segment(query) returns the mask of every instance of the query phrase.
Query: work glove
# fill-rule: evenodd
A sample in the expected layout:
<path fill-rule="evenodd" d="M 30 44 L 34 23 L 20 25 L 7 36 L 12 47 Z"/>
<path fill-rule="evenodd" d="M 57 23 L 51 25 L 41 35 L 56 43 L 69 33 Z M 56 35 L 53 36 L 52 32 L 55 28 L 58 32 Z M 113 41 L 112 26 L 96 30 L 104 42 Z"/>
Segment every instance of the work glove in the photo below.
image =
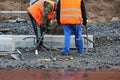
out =
<path fill-rule="evenodd" d="M 87 21 L 83 19 L 83 25 L 86 26 L 87 25 Z"/>

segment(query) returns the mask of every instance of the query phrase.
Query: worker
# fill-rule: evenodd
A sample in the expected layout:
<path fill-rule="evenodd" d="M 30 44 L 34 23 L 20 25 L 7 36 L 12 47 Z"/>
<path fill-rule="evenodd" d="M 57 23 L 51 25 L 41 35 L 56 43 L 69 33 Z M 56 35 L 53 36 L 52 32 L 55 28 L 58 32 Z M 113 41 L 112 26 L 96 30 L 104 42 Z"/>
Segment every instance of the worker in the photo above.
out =
<path fill-rule="evenodd" d="M 61 51 L 63 55 L 64 54 L 67 55 L 69 54 L 70 46 L 70 38 L 73 30 L 75 37 L 75 44 L 77 48 L 77 52 L 79 53 L 83 53 L 84 51 L 84 47 L 82 37 L 82 31 L 81 24 L 84 23 L 82 24 L 86 26 L 87 22 L 86 11 L 84 4 L 84 1 L 82 0 L 59 0 L 57 4 L 56 15 L 57 17 L 56 18 L 59 24 L 61 24 L 64 32 L 64 45 Z"/>
<path fill-rule="evenodd" d="M 54 8 L 55 4 L 54 0 L 39 0 L 37 1 L 29 7 L 27 8 L 28 10 L 29 15 L 32 23 L 35 34 L 37 39 L 37 44 L 39 40 L 42 35 L 43 32 L 48 25 L 48 21 L 49 23 L 54 14 Z"/>

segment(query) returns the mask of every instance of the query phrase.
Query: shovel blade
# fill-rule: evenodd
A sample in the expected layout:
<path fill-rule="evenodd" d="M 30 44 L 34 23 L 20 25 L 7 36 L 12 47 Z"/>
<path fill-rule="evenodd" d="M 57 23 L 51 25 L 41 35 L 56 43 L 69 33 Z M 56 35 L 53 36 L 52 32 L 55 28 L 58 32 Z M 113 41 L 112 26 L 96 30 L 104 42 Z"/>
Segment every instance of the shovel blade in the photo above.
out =
<path fill-rule="evenodd" d="M 22 56 L 19 54 L 12 54 L 10 55 L 13 59 L 18 60 L 23 60 Z"/>

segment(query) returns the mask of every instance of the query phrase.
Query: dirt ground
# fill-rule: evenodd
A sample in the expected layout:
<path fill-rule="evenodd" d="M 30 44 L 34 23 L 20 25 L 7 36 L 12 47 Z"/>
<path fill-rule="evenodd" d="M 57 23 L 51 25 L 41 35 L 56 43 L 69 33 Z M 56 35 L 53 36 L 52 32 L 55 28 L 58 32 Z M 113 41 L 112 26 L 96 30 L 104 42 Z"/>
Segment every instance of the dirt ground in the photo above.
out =
<path fill-rule="evenodd" d="M 118 0 L 91 0 L 93 1 L 89 0 L 84 0 L 85 2 L 86 10 L 87 12 L 88 22 L 108 22 L 120 20 L 120 13 L 119 15 L 120 10 L 118 6 L 120 6 L 120 1 Z M 27 10 L 27 8 L 29 5 L 29 0 L 18 0 L 20 1 L 12 0 L 0 0 L 0 11 L 22 11 Z M 28 15 L 26 14 L 0 14 L 1 18 L 0 16 L 0 21 L 10 19 L 14 19 L 19 17 L 22 18 L 29 20 Z"/>
<path fill-rule="evenodd" d="M 38 56 L 35 55 L 34 52 L 33 48 L 17 48 L 22 52 L 22 56 L 24 60 L 16 60 L 9 56 L 0 56 L 0 69 L 5 69 L 22 68 L 26 68 L 49 69 L 54 68 L 79 67 L 83 67 L 89 69 L 98 69 L 105 68 L 120 67 L 120 23 L 119 19 L 120 15 L 119 12 L 120 10 L 118 6 L 120 5 L 120 1 L 118 0 L 85 0 L 86 7 L 87 11 L 88 21 L 88 26 L 87 24 L 89 34 L 94 35 L 95 47 L 96 51 L 95 53 L 93 48 L 92 51 L 89 51 L 82 54 L 78 54 L 76 50 L 72 50 L 70 51 L 70 55 L 64 56 L 58 51 L 43 51 L 45 50 L 40 51 Z M 31 23 L 27 22 L 11 22 L 13 23 L 7 22 L 2 22 L 5 20 L 11 19 L 15 19 L 19 17 L 27 20 L 29 19 L 27 14 L 23 15 L 24 14 L 0 14 L 0 28 L 9 28 L 12 30 L 11 31 L 6 33 L 0 32 L 0 35 L 6 34 L 5 35 L 9 34 L 14 35 L 25 35 L 29 34 L 32 35 L 34 34 L 33 29 L 31 25 Z M 0 0 L 0 10 L 26 10 L 27 6 L 29 5 L 28 0 L 22 0 L 18 1 L 14 0 Z M 66 57 L 70 57 L 71 55 L 74 59 L 73 60 L 63 61 L 53 61 L 55 60 L 49 61 L 42 62 L 37 60 L 39 59 L 42 59 Z M 60 32 L 59 31 L 62 31 L 61 27 L 57 27 L 53 32 L 52 30 L 51 33 L 58 34 L 62 33 Z M 54 32 L 55 31 L 57 31 L 58 31 L 58 32 Z"/>
<path fill-rule="evenodd" d="M 99 23 L 101 22 L 96 23 L 92 23 L 87 25 L 88 27 L 89 34 L 94 35 L 95 39 L 95 46 L 96 52 L 94 52 L 94 49 L 91 50 L 82 54 L 78 54 L 76 50 L 72 50 L 71 48 L 70 55 L 65 56 L 60 53 L 58 49 L 58 51 L 46 51 L 43 49 L 40 51 L 38 56 L 35 55 L 35 50 L 34 52 L 33 48 L 17 48 L 22 52 L 22 56 L 24 60 L 16 60 L 12 58 L 12 57 L 8 55 L 9 56 L 0 56 L 0 69 L 5 69 L 22 68 L 28 68 L 47 69 L 61 68 L 78 67 L 83 67 L 89 69 L 96 69 L 107 68 L 120 67 L 120 30 L 120 22 L 118 21 L 114 22 L 112 22 L 105 24 L 107 23 Z M 5 28 L 11 28 L 11 32 L 3 33 L 2 32 L 0 33 L 1 35 L 5 34 L 5 35 L 9 34 L 13 35 L 34 34 L 33 31 L 31 24 L 31 23 L 10 23 L 6 22 L 4 23 L 0 23 L 0 27 Z M 62 61 L 53 61 L 55 60 L 49 61 L 38 61 L 38 59 L 49 59 L 58 58 L 71 57 L 72 55 L 73 59 L 74 60 Z"/>

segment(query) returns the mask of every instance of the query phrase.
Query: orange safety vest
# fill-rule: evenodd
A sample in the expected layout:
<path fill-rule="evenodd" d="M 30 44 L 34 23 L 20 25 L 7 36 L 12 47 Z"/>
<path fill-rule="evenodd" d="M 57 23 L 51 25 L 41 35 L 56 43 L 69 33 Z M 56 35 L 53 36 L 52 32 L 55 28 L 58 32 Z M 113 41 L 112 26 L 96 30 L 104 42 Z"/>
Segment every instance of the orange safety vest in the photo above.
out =
<path fill-rule="evenodd" d="M 56 3 L 50 0 L 38 0 L 37 2 L 36 2 L 31 6 L 27 8 L 29 13 L 30 13 L 35 20 L 38 24 L 39 26 L 41 24 L 42 20 L 42 15 L 44 6 L 44 2 L 46 1 L 53 5 L 52 11 L 48 14 L 48 20 L 52 18 L 54 14 L 54 4 Z"/>
<path fill-rule="evenodd" d="M 81 1 L 83 0 L 60 0 L 60 20 L 61 24 L 79 24 L 82 22 L 82 18 L 81 15 L 82 17 L 81 6 Z"/>

